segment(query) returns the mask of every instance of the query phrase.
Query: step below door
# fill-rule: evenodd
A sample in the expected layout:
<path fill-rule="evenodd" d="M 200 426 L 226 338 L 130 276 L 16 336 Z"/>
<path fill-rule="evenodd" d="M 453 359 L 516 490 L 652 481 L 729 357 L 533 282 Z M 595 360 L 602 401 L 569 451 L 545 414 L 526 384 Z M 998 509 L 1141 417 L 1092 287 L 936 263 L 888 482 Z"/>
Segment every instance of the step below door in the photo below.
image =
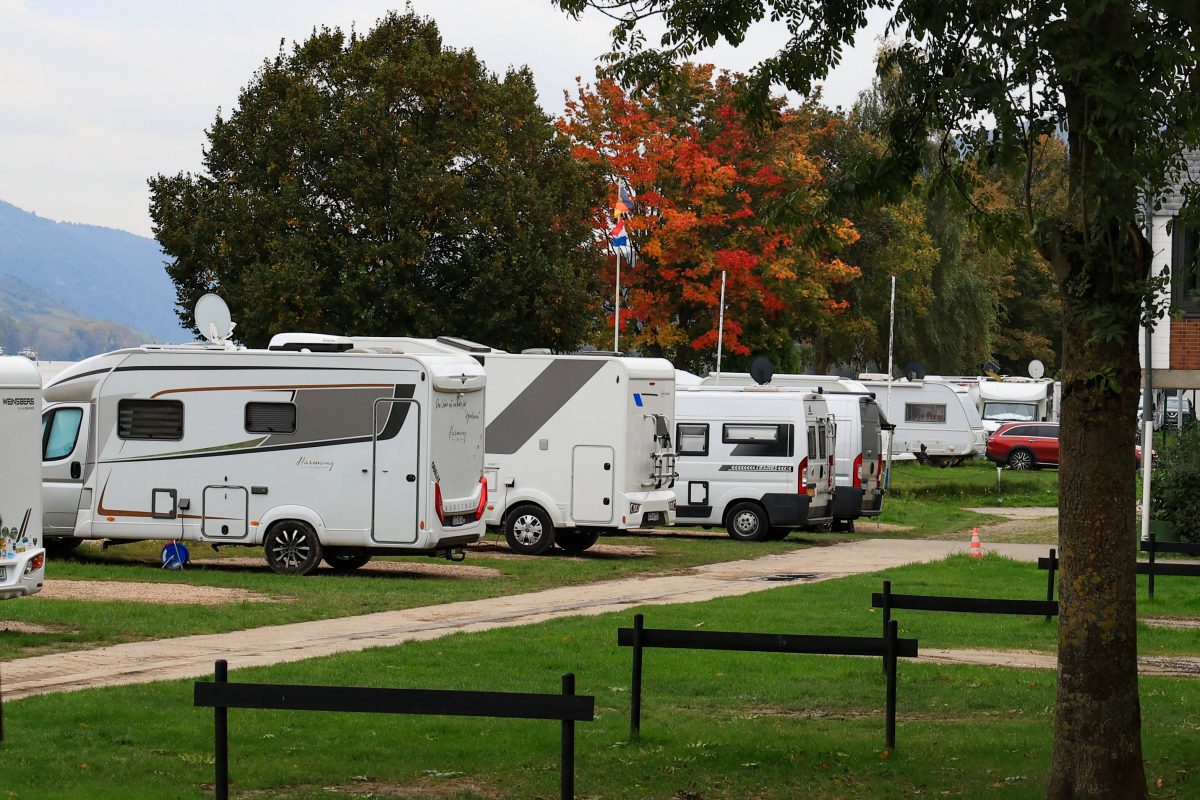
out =
<path fill-rule="evenodd" d="M 615 468 L 613 447 L 580 445 L 573 448 L 572 489 L 572 518 L 578 524 L 605 524 L 613 522 L 615 509 L 614 482 Z"/>

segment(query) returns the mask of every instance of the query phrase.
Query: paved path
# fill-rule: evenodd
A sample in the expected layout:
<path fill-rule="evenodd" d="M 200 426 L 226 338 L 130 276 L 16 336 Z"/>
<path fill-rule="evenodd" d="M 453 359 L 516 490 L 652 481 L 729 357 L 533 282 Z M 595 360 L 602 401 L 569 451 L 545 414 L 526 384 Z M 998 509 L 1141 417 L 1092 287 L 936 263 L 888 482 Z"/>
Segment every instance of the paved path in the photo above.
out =
<path fill-rule="evenodd" d="M 597 615 L 641 605 L 687 603 L 757 592 L 783 585 L 763 578 L 783 574 L 800 574 L 807 583 L 891 568 L 910 563 L 936 560 L 966 549 L 966 543 L 922 540 L 868 540 L 809 548 L 752 559 L 713 564 L 663 576 L 636 577 L 488 599 L 213 634 L 123 644 L 95 649 L 19 659 L 3 664 L 3 690 L 5 699 L 97 687 L 209 676 L 215 659 L 224 658 L 235 668 L 262 666 L 445 636 L 449 634 L 523 625 L 574 615 Z M 1045 554 L 1045 546 L 1012 544 L 984 548 L 1030 562 Z"/>
<path fill-rule="evenodd" d="M 921 647 L 919 661 L 926 662 L 1038 669 L 1057 669 L 1057 654 L 1022 650 L 1004 650 L 939 649 Z M 1138 670 L 1140 674 L 1179 677 L 1200 677 L 1200 658 L 1188 656 L 1139 656 L 1138 661 Z"/>

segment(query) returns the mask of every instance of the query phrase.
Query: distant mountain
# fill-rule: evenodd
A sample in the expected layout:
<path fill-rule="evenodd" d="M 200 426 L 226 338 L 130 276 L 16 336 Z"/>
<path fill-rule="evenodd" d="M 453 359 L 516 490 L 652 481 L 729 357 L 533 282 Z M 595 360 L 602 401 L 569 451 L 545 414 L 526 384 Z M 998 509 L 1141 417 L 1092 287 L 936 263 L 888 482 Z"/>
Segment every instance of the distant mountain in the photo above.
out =
<path fill-rule="evenodd" d="M 27 347 L 34 349 L 41 360 L 76 360 L 102 352 L 143 343 L 152 339 L 148 334 L 119 323 L 86 318 L 76 313 L 46 293 L 10 275 L 0 275 L 0 344 L 10 356 Z"/>
<path fill-rule="evenodd" d="M 107 321 L 148 333 L 150 341 L 191 341 L 194 335 L 181 329 L 174 311 L 175 289 L 163 266 L 164 257 L 156 240 L 114 229 L 48 220 L 0 200 L 0 275 L 13 276 L 83 318 Z"/>

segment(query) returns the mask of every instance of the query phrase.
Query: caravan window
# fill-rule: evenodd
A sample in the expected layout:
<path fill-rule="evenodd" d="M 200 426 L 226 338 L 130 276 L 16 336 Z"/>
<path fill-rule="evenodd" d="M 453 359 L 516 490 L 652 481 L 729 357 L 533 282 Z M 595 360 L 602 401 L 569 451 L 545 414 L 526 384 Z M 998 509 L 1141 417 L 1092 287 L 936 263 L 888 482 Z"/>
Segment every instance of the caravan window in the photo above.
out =
<path fill-rule="evenodd" d="M 292 403 L 249 402 L 245 407 L 245 431 L 253 433 L 294 433 L 296 429 L 296 406 Z"/>
<path fill-rule="evenodd" d="M 708 436 L 709 428 L 707 424 L 677 424 L 678 455 L 683 456 L 695 455 L 704 456 L 708 455 Z"/>
<path fill-rule="evenodd" d="M 175 400 L 143 400 L 121 399 L 118 404 L 118 435 L 120 439 L 151 440 L 181 440 L 183 436 L 183 403 Z"/>
<path fill-rule="evenodd" d="M 727 423 L 723 425 L 722 439 L 723 443 L 736 445 L 730 454 L 736 456 L 785 457 L 792 455 L 793 426 L 788 424 L 736 423 Z"/>
<path fill-rule="evenodd" d="M 42 417 L 42 461 L 51 461 L 66 458 L 74 451 L 80 428 L 83 411 L 76 407 L 66 407 L 52 410 Z"/>
<path fill-rule="evenodd" d="M 947 406 L 943 404 L 921 403 L 905 403 L 905 422 L 943 424 L 946 422 L 946 412 Z"/>

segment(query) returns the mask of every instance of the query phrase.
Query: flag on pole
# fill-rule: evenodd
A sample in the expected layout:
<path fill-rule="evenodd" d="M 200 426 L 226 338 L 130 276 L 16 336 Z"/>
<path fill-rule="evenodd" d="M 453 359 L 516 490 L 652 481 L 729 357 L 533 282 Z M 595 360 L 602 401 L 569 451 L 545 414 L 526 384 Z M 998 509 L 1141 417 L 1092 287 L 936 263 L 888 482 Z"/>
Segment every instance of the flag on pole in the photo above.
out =
<path fill-rule="evenodd" d="M 614 248 L 619 247 L 623 248 L 629 246 L 628 236 L 625 230 L 625 219 L 618 219 L 616 224 L 608 233 L 610 244 Z"/>

